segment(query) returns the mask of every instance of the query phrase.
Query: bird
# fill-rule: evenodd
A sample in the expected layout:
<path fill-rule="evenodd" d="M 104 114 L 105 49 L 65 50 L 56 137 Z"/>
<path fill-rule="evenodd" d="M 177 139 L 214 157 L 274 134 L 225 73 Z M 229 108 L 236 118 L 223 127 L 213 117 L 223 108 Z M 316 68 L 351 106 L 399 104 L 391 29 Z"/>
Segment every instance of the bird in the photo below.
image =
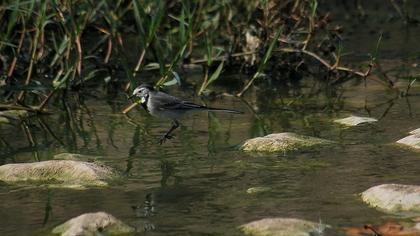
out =
<path fill-rule="evenodd" d="M 154 87 L 148 84 L 142 84 L 134 89 L 132 94 L 128 99 L 137 98 L 141 99 L 138 101 L 143 108 L 150 114 L 154 117 L 166 119 L 170 119 L 172 122 L 172 127 L 158 140 L 161 146 L 165 141 L 174 138 L 170 135 L 174 130 L 178 128 L 180 124 L 178 120 L 186 113 L 194 111 L 200 111 L 223 112 L 235 114 L 243 114 L 243 112 L 235 110 L 230 109 L 216 108 L 209 107 L 201 105 L 188 101 L 182 99 L 154 89 Z"/>

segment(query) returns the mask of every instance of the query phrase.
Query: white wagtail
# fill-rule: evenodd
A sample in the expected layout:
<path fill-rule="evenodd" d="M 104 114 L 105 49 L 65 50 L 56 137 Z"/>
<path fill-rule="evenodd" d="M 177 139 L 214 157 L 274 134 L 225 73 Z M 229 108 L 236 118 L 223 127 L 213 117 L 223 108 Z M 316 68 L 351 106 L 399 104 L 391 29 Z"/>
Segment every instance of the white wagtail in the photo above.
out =
<path fill-rule="evenodd" d="M 188 101 L 185 101 L 160 91 L 156 91 L 153 87 L 147 84 L 143 84 L 135 88 L 129 99 L 136 97 L 140 98 L 140 103 L 143 108 L 153 116 L 160 118 L 171 119 L 173 123 L 172 127 L 171 127 L 159 141 L 160 145 L 167 139 L 173 138 L 170 135 L 175 129 L 179 127 L 178 119 L 187 112 L 196 111 L 209 111 L 224 112 L 238 114 L 244 113 L 239 111 L 228 109 L 213 108 L 196 104 Z"/>

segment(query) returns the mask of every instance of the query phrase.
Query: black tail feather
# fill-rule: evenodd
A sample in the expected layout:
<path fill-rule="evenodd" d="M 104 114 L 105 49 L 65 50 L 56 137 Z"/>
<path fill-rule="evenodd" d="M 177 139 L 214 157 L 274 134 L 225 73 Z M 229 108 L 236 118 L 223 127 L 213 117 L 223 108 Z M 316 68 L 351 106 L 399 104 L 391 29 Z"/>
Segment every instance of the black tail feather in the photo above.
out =
<path fill-rule="evenodd" d="M 203 107 L 203 109 L 205 109 L 209 111 L 216 112 L 223 112 L 237 114 L 244 114 L 244 112 L 231 109 L 215 108 L 207 107 Z"/>
<path fill-rule="evenodd" d="M 244 112 L 231 109 L 218 108 L 214 108 L 201 105 L 190 102 L 183 102 L 182 105 L 183 105 L 182 108 L 185 109 L 192 109 L 205 110 L 215 112 L 223 112 L 237 114 L 244 114 Z"/>

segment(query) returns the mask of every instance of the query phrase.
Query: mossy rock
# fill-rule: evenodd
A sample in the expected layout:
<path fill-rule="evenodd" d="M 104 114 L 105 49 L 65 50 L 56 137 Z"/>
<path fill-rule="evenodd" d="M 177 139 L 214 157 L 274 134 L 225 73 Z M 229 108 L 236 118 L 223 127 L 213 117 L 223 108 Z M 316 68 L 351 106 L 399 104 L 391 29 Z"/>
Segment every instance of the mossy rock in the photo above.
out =
<path fill-rule="evenodd" d="M 258 186 L 256 187 L 254 187 L 248 188 L 246 192 L 249 194 L 256 194 L 261 193 L 268 192 L 272 190 L 270 187 Z"/>
<path fill-rule="evenodd" d="M 401 144 L 411 148 L 418 149 L 420 149 L 420 135 L 418 134 L 414 134 L 403 138 L 395 142 L 398 144 Z"/>
<path fill-rule="evenodd" d="M 407 146 L 411 148 L 418 149 L 420 149 L 420 128 L 409 132 L 410 135 L 401 139 L 395 142 L 398 144 L 401 144 Z"/>
<path fill-rule="evenodd" d="M 95 163 L 67 160 L 51 160 L 39 162 L 31 163 L 8 164 L 0 166 L 0 180 L 9 184 L 31 184 L 40 185 L 44 184 L 53 186 L 54 187 L 79 188 L 91 187 L 101 187 L 108 186 L 110 182 L 119 178 L 121 176 L 115 171 L 109 167 Z"/>
<path fill-rule="evenodd" d="M 9 124 L 9 125 L 13 124 L 13 121 L 21 120 L 27 117 L 28 117 L 28 112 L 24 110 L 7 110 L 5 111 L 0 111 L 0 125 L 3 124 Z"/>
<path fill-rule="evenodd" d="M 60 225 L 54 228 L 52 231 L 53 234 L 58 234 L 62 236 L 82 236 L 80 235 L 89 236 L 116 235 L 132 235 L 135 233 L 135 229 L 119 220 L 113 216 L 105 212 L 97 212 L 95 213 L 87 213 L 71 219 Z"/>
<path fill-rule="evenodd" d="M 312 148 L 316 146 L 324 145 L 328 145 L 334 143 L 334 142 L 324 139 L 314 137 L 306 136 L 288 132 L 283 133 L 268 134 L 267 136 L 254 138 L 248 140 L 243 143 L 240 149 L 247 152 L 263 152 L 270 153 L 291 151 L 304 150 Z"/>
<path fill-rule="evenodd" d="M 350 116 L 349 117 L 341 119 L 334 120 L 334 122 L 339 123 L 339 124 L 351 127 L 352 126 L 356 126 L 362 124 L 377 122 L 378 120 L 374 118 L 368 117 Z"/>
<path fill-rule="evenodd" d="M 22 119 L 28 117 L 29 114 L 28 111 L 24 110 L 8 110 L 4 111 L 0 111 L 0 117 L 3 117 L 11 119 Z"/>
<path fill-rule="evenodd" d="M 305 236 L 322 235 L 326 228 L 331 227 L 324 224 L 311 222 L 306 220 L 291 218 L 266 218 L 260 220 L 254 221 L 243 225 L 239 227 L 246 235 L 259 236 Z"/>
<path fill-rule="evenodd" d="M 391 184 L 383 184 L 376 186 L 372 187 L 363 192 L 361 195 L 362 200 L 369 205 L 378 209 L 379 210 L 390 213 L 399 214 L 409 213 L 410 214 L 414 213 L 420 215 L 420 186 L 413 185 Z"/>
<path fill-rule="evenodd" d="M 417 128 L 417 129 L 410 131 L 409 134 L 416 134 L 420 135 L 420 128 Z"/>
<path fill-rule="evenodd" d="M 3 124 L 10 124 L 11 123 L 9 119 L 10 118 L 0 116 L 0 125 Z"/>

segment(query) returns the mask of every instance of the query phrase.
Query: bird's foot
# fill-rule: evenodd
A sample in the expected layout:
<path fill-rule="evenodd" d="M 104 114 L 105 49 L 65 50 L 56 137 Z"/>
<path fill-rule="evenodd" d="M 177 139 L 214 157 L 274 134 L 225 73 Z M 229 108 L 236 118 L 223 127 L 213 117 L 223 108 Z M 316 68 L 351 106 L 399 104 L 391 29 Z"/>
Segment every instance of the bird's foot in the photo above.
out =
<path fill-rule="evenodd" d="M 159 140 L 159 144 L 162 145 L 165 141 L 173 138 L 173 136 L 169 135 L 166 135 L 162 136 Z"/>

